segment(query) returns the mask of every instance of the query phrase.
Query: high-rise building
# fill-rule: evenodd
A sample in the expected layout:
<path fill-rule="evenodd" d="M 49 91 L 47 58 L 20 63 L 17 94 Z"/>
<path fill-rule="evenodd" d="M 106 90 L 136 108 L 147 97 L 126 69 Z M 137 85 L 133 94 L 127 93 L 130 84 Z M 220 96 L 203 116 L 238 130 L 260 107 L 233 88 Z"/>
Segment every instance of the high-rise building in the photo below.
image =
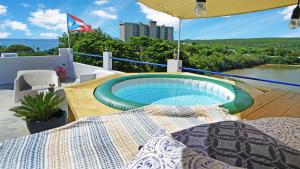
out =
<path fill-rule="evenodd" d="M 128 41 L 131 36 L 148 36 L 154 38 L 165 40 L 173 40 L 173 27 L 161 26 L 157 26 L 155 21 L 149 21 L 149 23 L 150 24 L 146 25 L 142 23 L 121 23 L 120 26 L 120 39 L 126 42 Z"/>

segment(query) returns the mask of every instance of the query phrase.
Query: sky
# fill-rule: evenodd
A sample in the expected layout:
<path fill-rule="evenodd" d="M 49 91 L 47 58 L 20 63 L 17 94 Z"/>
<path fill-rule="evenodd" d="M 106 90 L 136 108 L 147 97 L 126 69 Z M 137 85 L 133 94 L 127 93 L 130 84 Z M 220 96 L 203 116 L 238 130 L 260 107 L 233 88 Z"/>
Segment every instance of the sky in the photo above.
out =
<path fill-rule="evenodd" d="M 148 20 L 156 20 L 159 25 L 175 26 L 174 38 L 177 39 L 178 29 L 178 19 L 163 13 L 153 10 L 139 3 L 135 0 L 0 0 L 0 38 L 27 39 L 51 39 L 56 38 L 66 31 L 66 11 L 84 20 L 87 24 L 91 24 L 95 28 L 99 27 L 105 32 L 115 38 L 119 38 L 119 24 L 122 22 L 137 22 L 148 23 Z M 300 37 L 300 28 L 292 31 L 288 26 L 290 16 L 294 7 L 290 6 L 261 12 L 214 18 L 206 19 L 184 20 L 182 23 L 182 39 L 218 39 L 241 38 L 283 37 Z"/>

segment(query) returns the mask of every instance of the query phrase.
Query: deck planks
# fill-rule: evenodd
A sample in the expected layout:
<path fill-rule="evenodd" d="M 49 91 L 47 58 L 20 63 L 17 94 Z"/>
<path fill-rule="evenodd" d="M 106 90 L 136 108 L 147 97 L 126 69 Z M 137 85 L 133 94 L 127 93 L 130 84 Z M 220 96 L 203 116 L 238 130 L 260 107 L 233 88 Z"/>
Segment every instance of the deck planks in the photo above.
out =
<path fill-rule="evenodd" d="M 264 93 L 256 92 L 253 94 L 248 88 L 247 86 L 243 88 L 250 93 L 254 100 L 254 104 L 249 108 L 243 112 L 236 114 L 243 119 L 255 119 L 267 117 L 296 117 L 300 118 L 300 93 L 284 90 L 280 90 L 276 89 L 268 91 Z M 69 121 L 73 121 L 83 117 L 109 114 L 113 113 L 120 112 L 120 110 L 114 109 L 107 106 L 103 104 L 96 100 L 93 94 L 94 89 L 99 85 L 110 79 L 126 75 L 129 75 L 124 73 L 125 74 L 116 74 L 105 77 L 88 82 L 64 88 L 68 103 L 69 111 L 72 116 L 69 116 Z M 228 83 L 232 83 L 229 80 Z"/>
<path fill-rule="evenodd" d="M 298 103 L 289 110 L 283 114 L 283 116 L 287 116 L 288 115 L 290 117 L 300 117 L 300 100 L 299 103 Z"/>
<path fill-rule="evenodd" d="M 119 73 L 100 78 L 90 81 L 79 84 L 78 84 L 64 88 L 66 99 L 68 103 L 68 107 L 69 113 L 68 121 L 71 122 L 78 119 L 86 117 L 104 115 L 112 114 L 114 113 L 121 112 L 121 110 L 115 109 L 103 104 L 96 99 L 93 94 L 95 88 L 103 83 L 108 80 L 119 77 L 129 75 L 134 75 L 138 73 Z M 191 73 L 187 73 L 185 72 L 183 73 L 178 73 L 180 74 L 189 75 L 208 78 L 215 79 L 215 78 L 207 76 L 199 75 Z M 229 80 L 223 79 L 217 79 L 234 85 L 235 85 L 235 82 Z M 173 74 L 179 74 L 177 73 L 170 73 Z M 255 94 L 259 94 L 257 91 Z M 148 74 L 146 73 L 141 73 L 144 74 Z"/>
<path fill-rule="evenodd" d="M 240 114 L 240 117 L 244 119 L 250 119 L 248 120 L 269 117 L 299 117 L 300 119 L 300 93 L 290 91 L 282 90 L 272 90 L 256 97 L 254 97 L 254 104 L 248 109 Z"/>

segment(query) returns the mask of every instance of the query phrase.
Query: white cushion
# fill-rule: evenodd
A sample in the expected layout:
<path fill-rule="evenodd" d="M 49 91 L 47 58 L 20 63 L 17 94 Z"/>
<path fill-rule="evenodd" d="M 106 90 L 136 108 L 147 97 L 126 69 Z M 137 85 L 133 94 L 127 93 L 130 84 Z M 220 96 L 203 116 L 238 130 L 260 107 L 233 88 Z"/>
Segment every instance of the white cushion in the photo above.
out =
<path fill-rule="evenodd" d="M 142 148 L 133 160 L 127 165 L 122 168 L 127 169 L 136 169 L 151 168 L 156 169 L 160 168 L 171 169 L 177 168 L 175 169 L 197 169 L 201 168 L 205 169 L 205 168 L 209 169 L 224 168 L 237 168 L 206 156 L 201 155 L 190 149 L 180 142 L 172 138 L 171 135 L 164 130 L 161 130 L 152 137 Z"/>

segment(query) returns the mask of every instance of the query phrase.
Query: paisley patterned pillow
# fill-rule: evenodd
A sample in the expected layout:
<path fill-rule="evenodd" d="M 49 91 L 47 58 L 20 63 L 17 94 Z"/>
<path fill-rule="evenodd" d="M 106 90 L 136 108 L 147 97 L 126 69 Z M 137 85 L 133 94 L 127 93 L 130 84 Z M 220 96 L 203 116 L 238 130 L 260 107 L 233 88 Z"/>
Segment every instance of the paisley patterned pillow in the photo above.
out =
<path fill-rule="evenodd" d="M 189 149 L 183 144 L 173 139 L 170 134 L 163 130 L 161 130 L 150 139 L 143 147 L 133 160 L 128 165 L 123 168 L 128 169 L 137 169 L 143 168 L 156 169 L 160 168 L 171 169 L 175 168 L 178 169 L 183 168 L 190 169 L 209 168 L 211 169 L 216 168 L 220 169 L 224 168 L 228 169 L 229 168 L 236 168 L 221 162 L 213 159 L 207 156 L 201 156 L 197 153 Z"/>

